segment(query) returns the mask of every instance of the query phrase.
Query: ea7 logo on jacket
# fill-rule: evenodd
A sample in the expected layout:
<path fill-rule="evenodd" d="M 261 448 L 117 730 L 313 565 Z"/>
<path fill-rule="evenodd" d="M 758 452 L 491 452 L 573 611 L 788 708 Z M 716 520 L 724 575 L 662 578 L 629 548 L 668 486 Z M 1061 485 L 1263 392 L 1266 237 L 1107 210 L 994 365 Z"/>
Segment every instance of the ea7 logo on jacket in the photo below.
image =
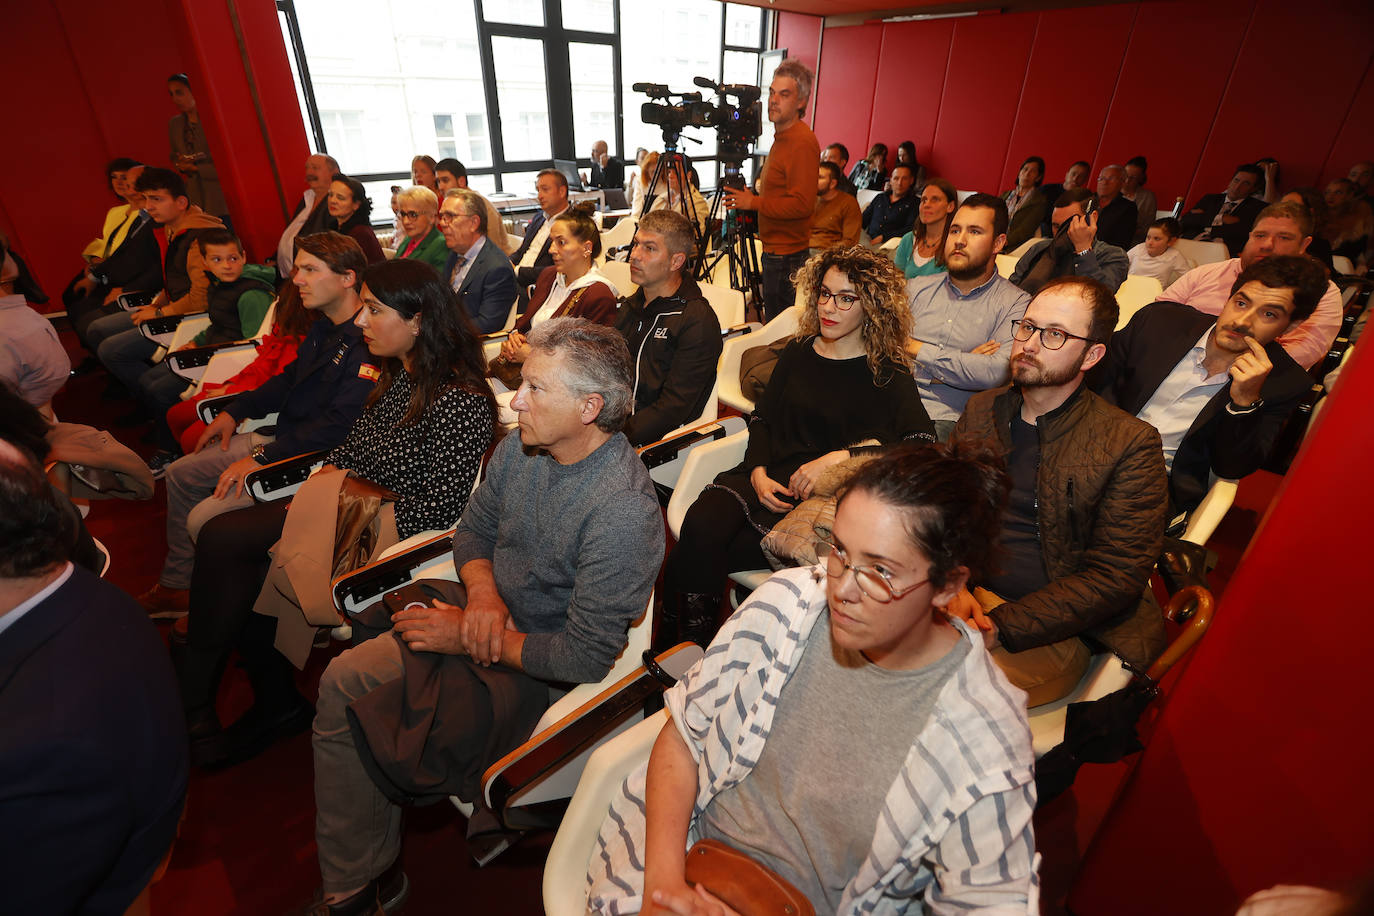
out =
<path fill-rule="evenodd" d="M 669 329 L 666 327 L 660 327 L 654 330 L 654 339 L 667 339 L 669 336 Z"/>

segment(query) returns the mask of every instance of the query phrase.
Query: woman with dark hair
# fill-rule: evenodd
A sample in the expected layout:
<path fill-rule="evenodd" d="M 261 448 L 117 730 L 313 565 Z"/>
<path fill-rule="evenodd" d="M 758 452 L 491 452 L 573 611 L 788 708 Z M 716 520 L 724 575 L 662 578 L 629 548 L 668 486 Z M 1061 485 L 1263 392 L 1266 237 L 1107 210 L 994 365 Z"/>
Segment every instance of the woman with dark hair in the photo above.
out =
<path fill-rule="evenodd" d="M 1010 252 L 1033 238 L 1046 217 L 1053 202 L 1047 200 L 1041 188 L 1045 174 L 1045 164 L 1043 158 L 1036 156 L 1028 156 L 1019 169 L 1016 186 L 1003 195 L 1008 207 L 1009 225 L 1004 250 Z"/>
<path fill-rule="evenodd" d="M 915 144 L 908 139 L 899 144 L 896 162 L 910 167 L 913 177 L 913 186 L 919 192 L 923 187 L 926 181 L 926 170 L 918 161 Z"/>
<path fill-rule="evenodd" d="M 946 271 L 945 256 L 945 245 L 953 213 L 958 207 L 957 191 L 951 183 L 941 178 L 935 178 L 927 182 L 921 194 L 921 200 L 915 227 L 903 236 L 893 257 L 894 261 L 908 279 Z"/>
<path fill-rule="evenodd" d="M 552 318 L 561 317 L 579 317 L 611 327 L 616 319 L 619 293 L 613 282 L 594 265 L 601 252 L 600 232 L 586 210 L 574 206 L 551 222 L 549 248 L 554 264 L 541 271 L 528 307 L 517 321 L 501 348 L 499 360 L 512 364 L 521 365 L 530 351 L 526 336 L 531 329 Z"/>
<path fill-rule="evenodd" d="M 886 159 L 888 154 L 888 149 L 885 144 L 878 142 L 871 147 L 866 158 L 855 165 L 848 177 L 858 190 L 882 191 L 887 181 Z"/>
<path fill-rule="evenodd" d="M 1148 179 L 1148 162 L 1144 156 L 1135 156 L 1128 160 L 1124 167 L 1125 175 L 1121 193 L 1124 198 L 1133 202 L 1137 208 L 1137 224 L 1133 241 L 1138 244 L 1143 241 L 1152 223 L 1156 222 L 1158 205 L 1155 193 L 1144 187 Z"/>
<path fill-rule="evenodd" d="M 168 95 L 180 113 L 169 121 L 168 134 L 173 168 L 184 177 L 190 203 L 199 206 L 207 213 L 225 220 L 227 225 L 228 209 L 216 168 L 210 153 L 203 125 L 198 113 L 197 104 L 185 73 L 176 73 L 167 78 Z"/>
<path fill-rule="evenodd" d="M 684 878 L 690 837 L 730 846 L 791 883 L 820 913 L 1032 911 L 1036 894 L 1033 754 L 1023 692 L 1013 688 L 985 651 L 982 633 L 946 612 L 963 582 L 989 568 L 1010 486 L 1000 462 L 987 452 L 954 445 L 903 446 L 862 466 L 842 490 L 830 536 L 817 543 L 818 565 L 781 571 L 759 588 L 726 623 L 706 654 L 664 697 L 670 715 L 646 764 L 630 776 L 612 803 L 590 863 L 588 909 L 594 913 L 712 913 L 710 884 L 689 886 Z"/>
<path fill-rule="evenodd" d="M 326 228 L 348 235 L 358 243 L 369 265 L 379 264 L 387 259 L 371 226 L 370 217 L 372 204 L 361 182 L 341 174 L 335 174 L 332 179 L 327 196 L 326 204 L 330 219 L 326 221 Z"/>
<path fill-rule="evenodd" d="M 325 471 L 341 468 L 395 493 L 395 533 L 401 538 L 454 526 L 463 511 L 495 429 L 495 403 L 485 379 L 480 340 L 450 289 L 430 266 L 411 259 L 374 265 L 367 272 L 360 295 L 363 305 L 355 321 L 380 365 L 377 386 L 343 444 L 327 455 Z M 220 515 L 206 524 L 199 534 L 190 594 L 187 641 L 178 670 L 192 741 L 192 760 L 205 766 L 248 758 L 277 738 L 308 727 L 313 711 L 295 688 L 291 663 L 273 648 L 278 620 L 252 611 L 269 567 L 269 549 L 281 538 L 289 506 L 267 503 Z M 235 646 L 243 657 L 255 695 L 255 706 L 237 723 L 222 731 L 214 711 L 215 694 L 228 652 Z"/>
<path fill-rule="evenodd" d="M 751 419 L 744 462 L 718 476 L 689 508 L 664 572 L 665 590 L 659 642 L 670 646 L 685 638 L 706 646 L 716 629 L 722 591 L 729 572 L 766 567 L 759 541 L 798 502 L 807 498 L 823 472 L 859 452 L 916 438 L 934 439 L 934 428 L 921 402 L 905 348 L 912 325 L 904 276 L 886 256 L 861 246 L 832 248 L 810 258 L 796 275 L 798 303 L 806 303 L 795 336 L 783 350 Z"/>
<path fill-rule="evenodd" d="M 1363 200 L 1353 182 L 1346 178 L 1337 178 L 1330 182 L 1324 192 L 1327 215 L 1326 223 L 1322 231 L 1324 239 L 1330 244 L 1332 255 L 1344 256 L 1357 266 L 1362 263 L 1371 235 L 1374 231 L 1374 216 L 1369 205 Z"/>
<path fill-rule="evenodd" d="M 100 302 L 78 304 L 96 290 L 98 284 L 88 273 L 89 269 L 98 265 L 115 253 L 127 239 L 131 230 L 147 217 L 142 211 L 144 201 L 143 194 L 135 189 L 133 180 L 142 169 L 142 163 L 127 157 L 117 157 L 106 164 L 105 172 L 110 189 L 119 202 L 107 211 L 100 236 L 92 240 L 82 251 L 84 265 L 64 290 L 62 298 L 73 324 L 84 312 L 100 305 Z M 157 248 L 149 233 L 148 243 L 151 248 Z"/>

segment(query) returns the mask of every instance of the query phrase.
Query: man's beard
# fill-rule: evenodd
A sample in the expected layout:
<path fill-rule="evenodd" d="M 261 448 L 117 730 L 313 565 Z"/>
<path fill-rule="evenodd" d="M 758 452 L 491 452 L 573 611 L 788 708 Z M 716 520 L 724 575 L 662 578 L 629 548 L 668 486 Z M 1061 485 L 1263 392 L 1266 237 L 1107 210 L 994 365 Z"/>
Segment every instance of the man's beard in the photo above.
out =
<path fill-rule="evenodd" d="M 986 271 L 989 262 L 975 263 L 970 259 L 966 267 L 956 268 L 947 261 L 947 271 L 950 277 L 956 280 L 965 281 L 978 278 Z"/>
<path fill-rule="evenodd" d="M 1013 356 L 1011 363 L 1011 376 L 1013 383 L 1023 388 L 1053 387 L 1065 384 L 1074 380 L 1086 359 L 1088 349 L 1085 345 L 1078 359 L 1070 366 L 1058 371 L 1048 369 L 1039 364 L 1031 366 L 1019 361 L 1021 356 Z"/>

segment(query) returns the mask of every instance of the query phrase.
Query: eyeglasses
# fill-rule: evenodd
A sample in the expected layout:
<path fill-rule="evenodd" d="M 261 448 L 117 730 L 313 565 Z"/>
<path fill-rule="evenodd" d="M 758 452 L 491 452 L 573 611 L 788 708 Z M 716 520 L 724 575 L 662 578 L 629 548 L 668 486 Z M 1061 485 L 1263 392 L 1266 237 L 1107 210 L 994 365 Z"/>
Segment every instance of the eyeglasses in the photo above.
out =
<path fill-rule="evenodd" d="M 894 587 L 889 574 L 874 567 L 849 564 L 847 552 L 829 540 L 816 540 L 814 544 L 818 557 L 826 562 L 827 575 L 834 579 L 842 578 L 846 571 L 852 571 L 857 586 L 864 595 L 881 603 L 888 603 L 906 595 L 929 582 L 929 577 L 900 590 Z"/>
<path fill-rule="evenodd" d="M 418 218 L 422 215 L 419 211 L 411 210 L 399 210 L 396 214 L 399 218 L 413 220 Z"/>
<path fill-rule="evenodd" d="M 1014 339 L 1022 342 L 1029 341 L 1036 332 L 1040 332 L 1042 345 L 1048 350 L 1059 350 L 1064 346 L 1068 339 L 1080 340 L 1092 343 L 1098 342 L 1095 338 L 1087 337 L 1070 333 L 1056 328 L 1040 327 L 1024 319 L 1012 320 Z"/>
<path fill-rule="evenodd" d="M 457 213 L 442 211 L 437 214 L 436 221 L 441 224 L 446 224 L 451 222 L 456 219 L 465 218 L 470 216 L 474 216 L 473 214 Z"/>
<path fill-rule="evenodd" d="M 831 292 L 823 286 L 817 290 L 817 299 L 819 304 L 833 300 L 837 308 L 842 311 L 847 311 L 860 301 L 858 297 L 850 294 L 836 294 Z"/>

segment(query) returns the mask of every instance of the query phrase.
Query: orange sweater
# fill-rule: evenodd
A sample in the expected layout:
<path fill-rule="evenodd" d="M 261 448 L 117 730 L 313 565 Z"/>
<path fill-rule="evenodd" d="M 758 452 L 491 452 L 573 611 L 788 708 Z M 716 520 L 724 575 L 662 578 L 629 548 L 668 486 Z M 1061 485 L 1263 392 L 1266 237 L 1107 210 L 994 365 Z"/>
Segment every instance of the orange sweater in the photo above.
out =
<path fill-rule="evenodd" d="M 796 124 L 776 134 L 761 174 L 762 196 L 759 200 L 759 233 L 765 253 L 780 255 L 792 254 L 808 248 L 813 215 L 817 196 L 817 175 L 820 151 L 816 138 L 808 125 L 800 119 Z"/>

